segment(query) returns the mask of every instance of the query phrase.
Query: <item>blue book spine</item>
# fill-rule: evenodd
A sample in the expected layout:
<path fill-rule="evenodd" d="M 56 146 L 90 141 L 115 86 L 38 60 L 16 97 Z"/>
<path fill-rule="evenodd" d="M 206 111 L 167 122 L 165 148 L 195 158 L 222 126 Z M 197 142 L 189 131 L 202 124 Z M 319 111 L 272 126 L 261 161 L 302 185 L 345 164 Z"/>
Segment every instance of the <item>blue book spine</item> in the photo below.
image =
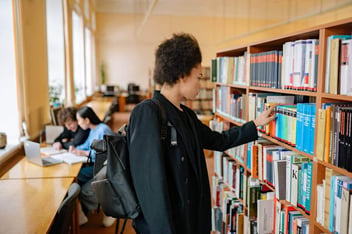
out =
<path fill-rule="evenodd" d="M 302 150 L 301 147 L 302 134 L 301 130 L 302 116 L 301 109 L 302 105 L 303 104 L 299 103 L 297 105 L 297 112 L 296 129 L 296 147 L 298 150 Z"/>
<path fill-rule="evenodd" d="M 246 164 L 248 169 L 251 170 L 251 164 L 252 154 L 251 150 L 253 143 L 254 142 L 251 142 L 247 144 L 247 164 Z"/>
<path fill-rule="evenodd" d="M 332 232 L 334 228 L 334 222 L 333 224 L 334 214 L 334 206 L 335 184 L 335 176 L 331 176 L 331 180 L 330 193 L 330 205 L 329 222 L 329 231 Z"/>
<path fill-rule="evenodd" d="M 303 179 L 302 184 L 303 182 L 302 187 L 302 205 L 305 210 L 306 208 L 306 196 L 307 180 L 307 170 L 308 164 L 306 163 L 302 163 L 301 169 L 302 171 L 302 181 Z"/>
<path fill-rule="evenodd" d="M 302 172 L 302 168 L 303 168 L 301 165 L 301 170 L 298 171 L 298 186 L 297 191 L 298 189 L 297 194 L 298 192 L 297 199 L 298 197 L 297 202 L 297 206 L 301 208 L 302 208 L 303 200 L 302 195 L 303 185 Z"/>
<path fill-rule="evenodd" d="M 308 104 L 303 104 L 303 132 L 306 134 L 303 134 L 303 142 L 302 147 L 303 145 L 303 151 L 307 153 L 309 152 L 310 138 L 310 130 L 309 132 L 310 124 L 310 105 Z"/>
<path fill-rule="evenodd" d="M 316 106 L 314 103 L 311 107 L 311 137 L 310 148 L 310 152 L 308 152 L 312 155 L 314 155 L 314 150 L 315 134 L 316 117 Z"/>
<path fill-rule="evenodd" d="M 308 162 L 307 165 L 307 180 L 306 197 L 306 205 L 305 207 L 307 212 L 310 213 L 311 201 L 311 194 L 312 180 L 313 166 L 312 162 Z"/>

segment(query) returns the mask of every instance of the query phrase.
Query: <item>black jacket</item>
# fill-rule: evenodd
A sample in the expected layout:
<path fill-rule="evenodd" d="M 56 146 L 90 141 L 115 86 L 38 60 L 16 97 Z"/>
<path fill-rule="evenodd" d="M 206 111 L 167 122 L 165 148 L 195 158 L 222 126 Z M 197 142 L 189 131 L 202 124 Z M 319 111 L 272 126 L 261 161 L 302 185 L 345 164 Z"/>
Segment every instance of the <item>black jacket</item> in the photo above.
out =
<path fill-rule="evenodd" d="M 160 135 L 160 119 L 157 106 L 149 100 L 144 101 L 136 106 L 132 112 L 129 123 L 128 135 L 131 173 L 133 182 L 141 208 L 142 214 L 135 220 L 134 225 L 138 232 L 156 234 L 161 233 L 198 234 L 210 233 L 211 227 L 211 202 L 210 189 L 206 164 L 203 149 L 222 151 L 232 147 L 258 139 L 257 130 L 253 122 L 249 122 L 241 127 L 235 127 L 221 133 L 212 130 L 200 121 L 192 110 L 184 106 L 181 107 L 190 125 L 186 126 L 179 116 L 178 110 L 159 92 L 155 92 L 153 97 L 159 100 L 167 113 L 168 121 L 173 125 L 177 132 L 177 146 L 171 146 L 169 138 L 161 144 Z"/>
<path fill-rule="evenodd" d="M 83 144 L 88 137 L 90 130 L 89 128 L 85 130 L 83 130 L 79 125 L 76 131 L 77 132 L 73 132 L 64 127 L 64 131 L 55 139 L 55 142 L 59 142 L 61 143 L 63 148 L 66 149 L 68 149 L 70 145 L 77 146 Z M 61 141 L 64 139 L 69 139 L 69 141 L 65 142 Z"/>

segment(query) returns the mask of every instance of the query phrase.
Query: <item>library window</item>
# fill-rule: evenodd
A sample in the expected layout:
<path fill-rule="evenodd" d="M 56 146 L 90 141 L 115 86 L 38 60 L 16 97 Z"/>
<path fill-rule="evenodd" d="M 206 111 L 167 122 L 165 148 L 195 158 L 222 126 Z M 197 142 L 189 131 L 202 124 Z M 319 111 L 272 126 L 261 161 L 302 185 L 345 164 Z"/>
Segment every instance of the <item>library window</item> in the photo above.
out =
<path fill-rule="evenodd" d="M 93 57 L 94 53 L 93 52 L 94 44 L 92 44 L 94 41 L 92 35 L 92 34 L 89 28 L 85 28 L 85 60 L 86 88 L 86 95 L 92 95 L 94 90 L 93 89 L 93 85 L 95 80 L 93 74 Z"/>
<path fill-rule="evenodd" d="M 55 107 L 65 102 L 65 59 L 64 36 L 63 7 L 63 3 L 62 0 L 47 0 L 46 8 L 47 32 L 48 61 L 48 76 L 49 88 L 50 104 Z"/>
<path fill-rule="evenodd" d="M 0 86 L 0 107 L 3 114 L 0 115 L 0 132 L 6 133 L 8 144 L 17 144 L 20 135 L 19 126 L 19 122 L 17 88 L 16 78 L 15 47 L 14 32 L 13 9 L 11 0 L 5 0 L 0 2 L 0 31 L 1 29 L 0 38 L 0 69 L 1 73 Z"/>
<path fill-rule="evenodd" d="M 85 87 L 86 86 L 85 81 L 85 70 L 84 47 L 84 33 L 83 22 L 82 17 L 75 12 L 72 12 L 72 19 L 73 51 L 73 61 L 74 75 L 75 99 L 76 103 L 80 103 L 86 98 Z"/>

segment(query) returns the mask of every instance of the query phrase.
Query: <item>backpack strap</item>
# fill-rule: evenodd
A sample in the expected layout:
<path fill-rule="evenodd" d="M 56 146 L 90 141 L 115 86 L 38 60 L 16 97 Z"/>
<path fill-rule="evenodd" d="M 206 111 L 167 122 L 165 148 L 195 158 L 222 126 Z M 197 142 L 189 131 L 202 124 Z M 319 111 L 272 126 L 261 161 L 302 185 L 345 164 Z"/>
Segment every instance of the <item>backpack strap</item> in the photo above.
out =
<path fill-rule="evenodd" d="M 166 113 L 164 108 L 161 104 L 159 100 L 155 98 L 151 98 L 150 100 L 157 105 L 160 111 L 161 121 L 161 140 L 164 141 L 166 139 L 167 135 L 167 125 L 168 127 Z"/>

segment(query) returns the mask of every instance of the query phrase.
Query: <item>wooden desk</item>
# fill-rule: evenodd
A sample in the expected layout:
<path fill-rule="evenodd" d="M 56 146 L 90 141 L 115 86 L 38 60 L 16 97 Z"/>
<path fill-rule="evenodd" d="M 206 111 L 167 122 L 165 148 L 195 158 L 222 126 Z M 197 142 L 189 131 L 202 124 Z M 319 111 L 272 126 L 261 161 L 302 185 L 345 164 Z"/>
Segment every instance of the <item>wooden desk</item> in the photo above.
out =
<path fill-rule="evenodd" d="M 53 221 L 56 213 L 68 190 L 73 181 L 73 178 L 51 178 L 49 179 L 28 179 L 0 180 L 0 205 L 1 209 L 0 216 L 0 233 L 47 233 Z"/>
<path fill-rule="evenodd" d="M 46 167 L 42 167 L 32 163 L 28 161 L 25 155 L 21 160 L 1 177 L 1 180 L 6 179 L 13 179 L 36 178 L 61 178 L 65 177 L 76 178 L 81 168 L 82 164 L 80 163 L 70 165 L 63 163 Z"/>
<path fill-rule="evenodd" d="M 104 118 L 112 103 L 112 100 L 108 99 L 104 100 L 93 100 L 87 103 L 87 106 L 90 106 L 92 108 L 99 118 L 99 119 L 103 121 Z"/>

